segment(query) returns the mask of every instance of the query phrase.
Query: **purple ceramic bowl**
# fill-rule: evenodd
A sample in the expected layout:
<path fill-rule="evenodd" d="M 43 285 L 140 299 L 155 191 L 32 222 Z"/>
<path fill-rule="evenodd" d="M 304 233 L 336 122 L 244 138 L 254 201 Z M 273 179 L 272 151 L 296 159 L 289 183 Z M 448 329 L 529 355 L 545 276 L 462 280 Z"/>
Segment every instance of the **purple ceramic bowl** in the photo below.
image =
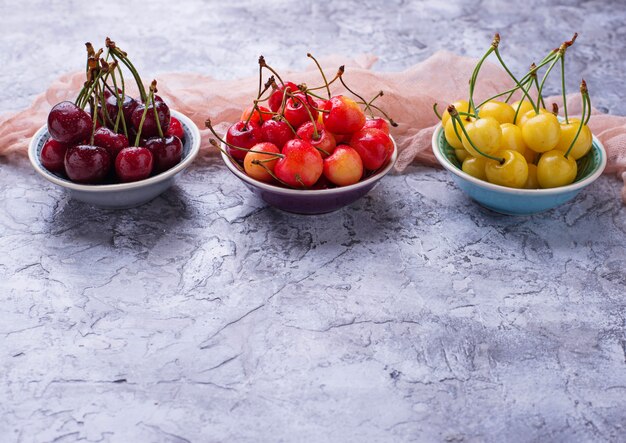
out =
<path fill-rule="evenodd" d="M 284 211 L 301 214 L 321 214 L 334 211 L 352 203 L 369 192 L 379 181 L 383 177 L 390 172 L 397 159 L 398 152 L 395 140 L 391 138 L 394 145 L 394 151 L 389 162 L 383 170 L 361 182 L 352 185 L 330 189 L 312 190 L 298 190 L 285 188 L 257 181 L 239 170 L 232 162 L 223 151 L 222 158 L 228 169 L 244 183 L 248 189 L 268 204 Z"/>

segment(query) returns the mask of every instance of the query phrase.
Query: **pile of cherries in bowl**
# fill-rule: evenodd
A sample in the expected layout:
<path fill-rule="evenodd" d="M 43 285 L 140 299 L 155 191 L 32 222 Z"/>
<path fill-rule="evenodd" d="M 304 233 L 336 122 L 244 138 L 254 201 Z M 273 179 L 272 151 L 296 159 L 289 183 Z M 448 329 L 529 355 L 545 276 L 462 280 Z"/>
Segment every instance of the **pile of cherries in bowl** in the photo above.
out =
<path fill-rule="evenodd" d="M 55 105 L 48 114 L 47 127 L 50 137 L 43 146 L 40 156 L 42 165 L 49 171 L 63 176 L 73 182 L 87 184 L 130 182 L 142 180 L 165 171 L 178 164 L 182 157 L 184 132 L 180 121 L 171 116 L 168 105 L 157 94 L 156 81 L 152 82 L 147 92 L 136 69 L 125 52 L 119 48 L 108 37 L 105 44 L 107 51 L 103 58 L 102 49 L 95 52 L 91 44 L 87 43 L 87 59 L 86 82 L 74 102 L 64 101 Z M 139 92 L 139 99 L 132 98 L 127 92 L 122 66 L 126 67 L 131 73 Z"/>
<path fill-rule="evenodd" d="M 222 144 L 212 140 L 212 144 L 220 149 L 239 170 L 255 180 L 280 187 L 304 190 L 333 188 L 353 185 L 376 174 L 387 166 L 395 150 L 395 145 L 389 134 L 389 125 L 398 126 L 374 102 L 382 93 L 367 101 L 348 87 L 343 79 L 344 67 L 340 67 L 333 79 L 329 82 L 316 59 L 308 54 L 318 67 L 324 83 L 316 88 L 283 80 L 279 74 L 265 62 L 263 57 L 259 58 L 260 72 L 259 91 L 251 106 L 243 111 L 241 119 L 229 127 L 224 139 L 215 131 L 208 119 L 205 124 Z M 355 99 L 342 95 L 331 95 L 330 85 L 338 81 Z M 263 83 L 263 69 L 270 71 L 272 75 Z M 374 117 L 374 110 L 387 118 Z"/>

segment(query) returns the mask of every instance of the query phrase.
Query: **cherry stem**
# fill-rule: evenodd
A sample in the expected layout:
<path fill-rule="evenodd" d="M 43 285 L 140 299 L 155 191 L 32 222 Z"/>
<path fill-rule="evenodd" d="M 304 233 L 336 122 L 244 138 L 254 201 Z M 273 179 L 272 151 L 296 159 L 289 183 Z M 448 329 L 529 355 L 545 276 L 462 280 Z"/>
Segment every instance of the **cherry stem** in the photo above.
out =
<path fill-rule="evenodd" d="M 581 86 L 582 112 L 580 123 L 577 132 L 564 156 L 566 158 L 567 158 L 574 146 L 581 132 L 582 128 L 586 123 L 591 112 L 590 101 L 587 89 L 586 83 L 583 79 Z"/>
<path fill-rule="evenodd" d="M 374 109 L 375 109 L 381 113 L 388 121 L 393 127 L 397 127 L 398 125 L 388 114 L 379 107 L 375 105 L 371 104 L 369 106 Z M 366 104 L 363 102 L 356 102 L 360 104 Z"/>
<path fill-rule="evenodd" d="M 501 165 L 505 162 L 504 158 L 492 156 L 484 153 L 479 149 L 475 146 L 473 142 L 469 136 L 462 122 L 458 112 L 453 105 L 448 106 L 448 111 L 453 121 L 453 127 L 456 135 L 461 141 L 461 137 L 459 133 L 457 128 L 457 124 L 460 126 L 463 133 L 470 144 L 479 154 L 487 158 L 498 161 Z"/>
<path fill-rule="evenodd" d="M 517 122 L 517 119 L 523 102 L 523 98 L 522 100 L 520 100 L 515 113 L 513 122 Z M 528 93 L 533 84 L 532 77 L 528 82 L 528 86 L 525 90 L 524 88 L 523 90 L 527 97 Z M 531 100 L 531 106 L 533 106 L 533 110 L 535 109 L 535 105 Z"/>
<path fill-rule="evenodd" d="M 559 51 L 547 70 L 543 77 L 540 85 L 538 85 L 538 96 L 537 103 L 541 102 L 542 105 L 545 109 L 545 102 L 544 104 L 542 93 L 544 85 L 551 71 L 556 64 L 563 55 L 564 51 L 564 45 L 562 45 Z M 535 112 L 539 115 L 539 111 L 536 107 Z"/>
<path fill-rule="evenodd" d="M 438 112 L 437 108 L 438 104 L 434 102 L 432 107 L 435 114 L 439 119 L 440 120 L 442 120 L 442 115 Z"/>
<path fill-rule="evenodd" d="M 144 108 L 144 112 L 143 110 L 142 116 L 137 132 L 135 140 L 134 145 L 136 148 L 138 146 L 146 116 L 147 116 L 148 108 L 148 103 L 145 103 Z M 153 94 L 154 94 L 152 89 L 150 89 L 150 91 L 147 102 L 149 102 L 153 100 Z"/>
<path fill-rule="evenodd" d="M 156 122 L 158 133 L 160 137 L 160 138 L 164 138 L 164 135 L 162 130 L 158 113 L 155 100 L 155 94 L 157 91 L 157 81 L 153 80 L 150 86 L 150 97 L 153 108 L 154 116 Z"/>
<path fill-rule="evenodd" d="M 371 114 L 371 112 L 370 107 L 367 102 L 363 97 L 352 90 L 347 86 L 343 79 L 343 76 L 340 76 L 339 79 L 341 83 L 348 91 L 361 100 L 361 103 L 365 105 L 365 110 L 367 111 L 369 110 Z"/>
<path fill-rule="evenodd" d="M 565 79 L 565 60 L 564 53 L 561 59 L 561 75 L 562 87 L 563 105 L 564 115 L 566 124 L 569 124 L 569 120 L 568 116 L 567 105 L 566 86 Z"/>
<path fill-rule="evenodd" d="M 261 68 L 265 68 L 267 69 L 275 75 L 283 86 L 284 86 L 284 83 L 282 79 L 278 73 L 271 67 L 266 63 L 264 57 L 261 55 L 259 58 L 258 62 Z"/>
<path fill-rule="evenodd" d="M 345 70 L 345 66 L 343 65 L 341 66 L 340 66 L 335 76 L 331 81 L 324 85 L 318 87 L 310 88 L 306 88 L 310 91 L 315 90 L 324 89 L 331 85 L 342 76 Z"/>
<path fill-rule="evenodd" d="M 320 136 L 318 131 L 316 121 L 308 105 L 308 97 L 306 92 L 304 92 L 305 96 L 305 102 L 302 98 L 290 93 L 291 99 L 299 101 L 306 111 L 313 126 L 313 140 L 319 140 Z M 322 152 L 326 151 L 321 150 Z"/>
<path fill-rule="evenodd" d="M 473 97 L 478 74 L 484 62 L 489 55 L 498 47 L 493 44 L 490 47 L 482 57 L 478 63 L 475 67 L 470 80 L 469 95 L 469 109 L 473 109 L 476 110 L 476 108 Z"/>
<path fill-rule="evenodd" d="M 534 108 L 536 108 L 531 98 L 526 90 L 525 90 L 520 82 L 509 69 L 506 65 L 501 56 L 498 48 L 496 47 L 494 50 L 497 58 L 502 66 L 516 84 L 517 88 L 521 89 L 524 94 L 521 100 L 522 102 L 526 97 Z"/>
<path fill-rule="evenodd" d="M 265 169 L 266 172 L 274 179 L 283 185 L 290 188 L 295 188 L 277 177 L 271 169 L 264 164 L 266 162 L 275 160 L 275 157 L 274 159 L 260 160 L 255 159 L 250 163 L 260 166 Z"/>
<path fill-rule="evenodd" d="M 231 162 L 240 172 L 245 173 L 245 169 L 225 150 L 221 148 L 221 147 L 214 139 L 210 139 L 209 141 L 211 145 L 215 147 L 229 158 Z"/>
<path fill-rule="evenodd" d="M 117 132 L 119 125 L 120 120 L 122 121 L 122 125 L 125 135 L 128 139 L 128 133 L 125 118 L 123 111 L 123 97 L 125 97 L 125 91 L 124 84 L 122 78 L 122 91 L 121 95 L 119 94 L 117 84 L 115 73 L 114 69 L 111 74 L 112 79 L 114 87 L 114 91 L 116 96 L 116 100 L 118 105 L 118 113 L 115 124 L 114 128 L 114 132 Z"/>
<path fill-rule="evenodd" d="M 232 148 L 241 151 L 249 152 L 252 150 L 245 148 L 239 147 L 229 143 L 220 137 L 215 130 L 212 125 L 210 119 L 205 120 L 205 125 L 219 141 Z M 284 156 L 283 154 L 271 152 L 261 151 L 253 151 L 256 153 L 270 155 L 274 155 L 283 158 Z"/>
<path fill-rule="evenodd" d="M 132 63 L 128 58 L 125 53 L 118 48 L 114 47 L 109 49 L 113 56 L 114 55 L 118 57 L 123 64 L 127 67 L 133 76 L 137 84 L 142 102 L 146 104 L 147 95 L 143 84 L 141 78 L 138 73 L 136 69 Z"/>
<path fill-rule="evenodd" d="M 328 82 L 324 72 L 316 58 L 311 54 L 307 52 L 307 57 L 311 58 L 313 60 L 321 74 L 325 86 L 327 91 L 328 97 L 329 100 L 331 98 L 331 94 Z"/>

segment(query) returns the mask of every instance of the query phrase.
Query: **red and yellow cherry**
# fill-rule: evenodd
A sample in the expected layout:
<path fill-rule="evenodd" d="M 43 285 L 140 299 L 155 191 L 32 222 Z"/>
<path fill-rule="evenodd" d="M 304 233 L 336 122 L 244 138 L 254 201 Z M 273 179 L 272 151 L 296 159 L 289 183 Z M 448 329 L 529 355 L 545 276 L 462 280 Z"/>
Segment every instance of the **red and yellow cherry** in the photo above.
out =
<path fill-rule="evenodd" d="M 481 151 L 486 154 L 492 153 L 501 148 L 501 141 L 502 133 L 499 122 L 495 119 L 491 117 L 485 117 L 466 124 L 465 127 L 469 139 L 462 133 L 462 140 L 463 146 L 472 156 L 477 157 L 481 155 L 472 145 L 469 140 Z"/>
<path fill-rule="evenodd" d="M 523 115 L 532 110 L 534 110 L 533 105 L 525 98 L 519 102 L 519 100 L 515 102 L 511 105 L 514 111 L 517 112 L 517 116 L 514 122 L 516 124 L 520 123 L 520 121 Z M 519 111 L 517 110 L 519 106 Z"/>
<path fill-rule="evenodd" d="M 318 180 L 322 174 L 323 170 L 323 160 L 319 151 L 306 141 L 298 139 L 294 139 L 286 143 L 281 151 L 284 156 L 275 163 L 274 172 L 277 178 L 288 185 L 295 188 L 307 188 L 313 186 Z"/>
<path fill-rule="evenodd" d="M 280 149 L 272 143 L 266 142 L 262 142 L 252 147 L 245 157 L 243 163 L 246 174 L 252 178 L 263 182 L 270 183 L 274 181 L 274 179 L 271 174 L 274 170 L 279 157 L 267 153 L 273 153 L 280 154 Z M 261 151 L 266 153 L 260 153 L 256 151 Z M 256 162 L 262 162 L 260 164 Z"/>
<path fill-rule="evenodd" d="M 537 169 L 537 165 L 530 163 L 528 165 L 528 177 L 526 182 L 524 186 L 525 189 L 536 189 L 540 188 L 539 181 L 538 183 Z"/>
<path fill-rule="evenodd" d="M 248 124 L 244 121 L 239 121 L 229 127 L 225 138 L 227 143 L 243 149 L 236 149 L 229 146 L 227 147 L 227 151 L 231 156 L 237 160 L 243 160 L 245 157 L 247 152 L 246 150 L 251 148 L 255 145 L 264 141 L 263 138 L 263 133 L 260 127 L 255 123 L 248 122 Z"/>
<path fill-rule="evenodd" d="M 51 138 L 46 141 L 41 151 L 40 159 L 43 166 L 50 171 L 60 173 L 64 172 L 64 163 L 65 155 L 69 145 L 62 143 Z"/>
<path fill-rule="evenodd" d="M 384 131 L 388 135 L 390 134 L 390 130 L 388 122 L 384 119 L 379 117 L 373 118 L 367 118 L 363 127 L 363 129 L 367 128 L 378 129 Z"/>
<path fill-rule="evenodd" d="M 75 144 L 87 141 L 90 137 L 93 125 L 91 117 L 83 110 L 70 101 L 65 101 L 57 104 L 52 108 L 48 116 L 47 127 L 50 134 L 53 139 L 62 143 Z"/>
<path fill-rule="evenodd" d="M 107 175 L 111 166 L 111 160 L 107 150 L 99 146 L 85 145 L 70 146 L 66 152 L 64 163 L 67 176 L 74 182 L 90 184 L 101 182 Z"/>
<path fill-rule="evenodd" d="M 115 160 L 115 171 L 118 178 L 123 182 L 132 182 L 142 180 L 149 177 L 153 168 L 153 156 L 151 151 L 145 147 L 126 147 L 119 152 Z"/>
<path fill-rule="evenodd" d="M 381 168 L 389 159 L 393 155 L 394 146 L 392 141 L 388 135 L 379 129 L 362 129 L 352 135 L 349 144 L 361 157 L 365 169 L 372 171 Z"/>
<path fill-rule="evenodd" d="M 167 136 L 163 138 L 155 137 L 146 140 L 144 145 L 152 153 L 153 161 L 153 166 L 152 171 L 156 174 L 167 170 L 180 163 L 182 156 L 183 145 L 181 140 L 177 137 L 173 136 Z"/>
<path fill-rule="evenodd" d="M 105 148 L 108 152 L 113 162 L 120 151 L 129 146 L 129 142 L 124 134 L 117 133 L 106 127 L 99 127 L 94 133 L 94 138 L 93 145 Z"/>
<path fill-rule="evenodd" d="M 478 179 L 486 181 L 487 177 L 485 171 L 486 162 L 487 158 L 482 156 L 477 157 L 473 157 L 468 154 L 467 158 L 463 161 L 461 169 L 466 173 Z"/>
<path fill-rule="evenodd" d="M 455 149 L 464 149 L 464 147 L 461 138 L 458 137 L 455 131 L 454 123 L 453 119 L 449 118 L 444 127 L 444 132 L 445 138 L 449 145 Z M 464 127 L 467 127 L 467 125 L 475 120 L 474 118 L 467 119 L 463 117 L 461 121 Z M 462 130 L 457 121 L 456 130 L 458 134 L 462 136 Z"/>
<path fill-rule="evenodd" d="M 565 153 L 569 148 L 577 133 L 581 123 L 579 118 L 569 118 L 569 123 L 561 122 L 561 133 L 559 141 L 555 149 L 556 149 Z M 576 160 L 582 157 L 588 153 L 592 146 L 592 133 L 588 126 L 583 124 L 577 139 L 568 156 Z"/>
<path fill-rule="evenodd" d="M 331 154 L 334 150 L 336 146 L 336 142 L 334 136 L 323 127 L 324 126 L 316 123 L 315 127 L 317 130 L 317 138 L 314 130 L 314 123 L 310 121 L 300 126 L 297 131 L 297 136 L 306 141 L 319 150 L 323 158 Z"/>
<path fill-rule="evenodd" d="M 326 102 L 323 109 L 328 112 L 323 112 L 323 122 L 326 129 L 334 134 L 352 134 L 359 130 L 364 126 L 366 119 L 365 115 L 359 106 L 356 102 L 344 96 L 335 96 Z"/>
<path fill-rule="evenodd" d="M 339 186 L 346 186 L 358 183 L 363 174 L 363 162 L 358 152 L 354 149 L 347 145 L 339 145 L 331 155 L 324 159 L 323 172 L 324 176 L 331 182 Z"/>
<path fill-rule="evenodd" d="M 487 160 L 485 167 L 485 173 L 489 182 L 495 184 L 515 188 L 523 188 L 528 178 L 528 165 L 523 155 L 516 151 L 506 149 L 495 152 L 494 156 L 504 158 L 504 163 L 494 160 Z"/>
<path fill-rule="evenodd" d="M 256 110 L 254 106 L 250 106 L 242 113 L 241 120 L 244 121 L 252 121 L 260 125 L 264 122 L 272 118 L 274 114 L 267 108 L 263 106 L 259 106 Z"/>
<path fill-rule="evenodd" d="M 264 122 L 261 127 L 263 140 L 276 145 L 281 150 L 286 142 L 294 138 L 294 133 L 290 126 L 286 122 L 271 119 Z"/>
<path fill-rule="evenodd" d="M 529 149 L 540 153 L 549 151 L 555 148 L 559 143 L 561 132 L 561 126 L 556 116 L 551 113 L 540 113 L 527 119 L 523 125 L 522 130 L 523 139 Z"/>
<path fill-rule="evenodd" d="M 479 110 L 478 115 L 480 118 L 491 117 L 497 120 L 500 124 L 507 123 L 513 123 L 515 112 L 512 106 L 507 103 L 493 100 L 483 104 Z"/>
<path fill-rule="evenodd" d="M 455 154 L 457 158 L 461 163 L 465 161 L 471 155 L 463 148 L 459 148 L 461 149 L 455 149 Z"/>
<path fill-rule="evenodd" d="M 577 163 L 571 156 L 565 157 L 563 152 L 559 150 L 552 150 L 542 154 L 537 165 L 537 179 L 541 188 L 552 188 L 569 185 L 573 182 L 577 174 Z"/>
<path fill-rule="evenodd" d="M 301 125 L 307 122 L 313 121 L 317 119 L 318 111 L 312 107 L 312 99 L 307 97 L 302 93 L 297 93 L 287 99 L 283 115 L 285 118 L 293 128 L 297 128 Z"/>
<path fill-rule="evenodd" d="M 471 108 L 468 101 L 464 100 L 459 100 L 452 103 L 455 107 L 458 112 L 469 113 L 474 113 L 473 108 Z M 444 128 L 450 119 L 450 115 L 446 107 L 445 113 L 444 111 L 441 121 Z M 460 114 L 461 119 L 465 119 L 467 116 Z"/>
<path fill-rule="evenodd" d="M 174 117 L 170 117 L 170 125 L 167 131 L 166 135 L 175 136 L 182 140 L 183 138 L 184 140 L 184 130 L 182 125 L 180 121 Z"/>
<path fill-rule="evenodd" d="M 298 92 L 299 90 L 296 84 L 291 82 L 286 82 L 285 84 L 278 87 L 271 95 L 268 101 L 268 105 L 272 112 L 278 112 L 282 104 L 283 98 L 285 91 L 289 92 L 294 93 Z"/>

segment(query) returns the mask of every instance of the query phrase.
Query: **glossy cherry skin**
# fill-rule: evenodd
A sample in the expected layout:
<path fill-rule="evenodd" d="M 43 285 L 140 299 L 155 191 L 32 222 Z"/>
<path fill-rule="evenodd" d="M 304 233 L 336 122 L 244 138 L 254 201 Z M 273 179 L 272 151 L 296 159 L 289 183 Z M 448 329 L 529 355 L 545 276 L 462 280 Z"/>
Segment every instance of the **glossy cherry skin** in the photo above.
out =
<path fill-rule="evenodd" d="M 278 112 L 281 106 L 285 89 L 292 93 L 298 92 L 299 90 L 296 84 L 292 82 L 286 82 L 285 84 L 280 86 L 273 92 L 268 101 L 268 105 L 270 109 L 274 112 Z"/>
<path fill-rule="evenodd" d="M 94 133 L 94 140 L 93 145 L 105 148 L 108 152 L 113 162 L 120 151 L 129 146 L 129 142 L 125 135 L 117 133 L 106 127 L 99 127 Z"/>
<path fill-rule="evenodd" d="M 88 114 L 73 103 L 68 101 L 64 101 L 54 106 L 49 113 L 47 122 L 48 130 L 52 138 L 62 143 L 73 144 L 84 142 L 90 138 L 93 122 L 91 118 Z"/>
<path fill-rule="evenodd" d="M 142 137 L 154 137 L 159 135 L 156 121 L 154 113 L 154 108 L 151 102 L 147 107 L 148 109 L 144 123 L 141 132 Z M 161 129 L 165 135 L 169 127 L 171 117 L 170 114 L 169 108 L 161 98 L 155 95 L 155 104 L 161 128 Z M 138 131 L 144 111 L 147 106 L 143 103 L 139 103 L 132 113 L 131 119 L 134 129 Z"/>
<path fill-rule="evenodd" d="M 284 144 L 295 137 L 295 135 L 287 123 L 283 121 L 269 120 L 266 120 L 261 127 L 263 140 L 266 142 L 272 143 L 280 149 L 284 146 Z"/>
<path fill-rule="evenodd" d="M 40 156 L 42 165 L 49 171 L 61 173 L 65 171 L 64 162 L 65 155 L 69 145 L 61 143 L 51 138 L 46 141 L 43 147 Z"/>
<path fill-rule="evenodd" d="M 155 174 L 157 174 L 167 170 L 180 163 L 182 156 L 183 145 L 181 140 L 177 137 L 173 136 L 167 136 L 163 138 L 156 137 L 146 140 L 144 146 L 152 152 L 154 165 L 152 169 Z"/>
<path fill-rule="evenodd" d="M 118 178 L 123 182 L 130 182 L 142 180 L 149 177 L 153 168 L 153 157 L 152 153 L 148 148 L 142 147 L 126 147 L 119 152 L 115 161 L 115 171 Z"/>
<path fill-rule="evenodd" d="M 279 154 L 280 152 L 279 148 L 271 142 L 264 142 L 256 145 L 246 154 L 243 164 L 245 172 L 250 177 L 260 181 L 270 183 L 274 181 L 274 179 L 268 170 L 273 172 L 278 159 L 279 158 L 266 153 L 274 153 Z M 263 165 L 253 163 L 258 160 L 259 161 L 263 161 Z M 256 152 L 261 151 L 265 153 Z"/>
<path fill-rule="evenodd" d="M 351 134 L 359 130 L 364 126 L 366 119 L 365 115 L 362 111 L 357 103 L 347 97 L 341 96 L 336 96 L 327 101 L 323 109 L 329 112 L 323 113 L 323 122 L 327 130 L 334 134 Z"/>
<path fill-rule="evenodd" d="M 349 146 L 345 145 L 339 145 L 331 155 L 324 160 L 324 167 L 323 172 L 325 177 L 334 184 L 340 186 L 346 186 L 358 183 L 363 174 L 363 163 L 361 158 L 357 151 Z"/>
<path fill-rule="evenodd" d="M 170 117 L 170 125 L 167 132 L 167 135 L 174 136 L 178 137 L 180 140 L 184 139 L 184 130 L 182 125 L 179 120 L 174 117 Z"/>
<path fill-rule="evenodd" d="M 251 106 L 242 113 L 241 120 L 244 121 L 252 121 L 260 125 L 264 122 L 272 118 L 273 114 L 269 109 L 263 106 L 258 106 L 258 110 L 253 107 L 255 106 Z"/>
<path fill-rule="evenodd" d="M 368 170 L 376 170 L 382 167 L 392 155 L 394 147 L 390 137 L 382 131 L 378 129 L 362 129 L 354 134 L 351 138 L 349 145 L 356 150 L 362 159 L 364 167 Z"/>
<path fill-rule="evenodd" d="M 114 94 L 107 90 L 104 93 L 105 98 L 106 116 L 102 110 L 99 110 L 101 119 L 106 122 L 108 127 L 113 128 L 116 121 L 119 109 L 117 98 Z M 132 114 L 139 103 L 130 96 L 122 96 L 122 110 L 127 126 L 131 126 L 131 120 Z M 117 128 L 123 128 L 121 121 Z M 119 91 L 119 92 L 121 96 L 121 91 Z"/>
<path fill-rule="evenodd" d="M 285 119 L 287 120 L 292 127 L 297 128 L 305 123 L 315 121 L 318 115 L 318 111 L 313 108 L 314 104 L 311 97 L 307 98 L 304 94 L 299 93 L 287 99 L 284 114 Z"/>
<path fill-rule="evenodd" d="M 372 118 L 366 119 L 365 123 L 363 127 L 363 128 L 367 128 L 378 129 L 384 132 L 388 135 L 390 134 L 390 130 L 389 125 L 386 120 L 383 119 L 379 117 L 375 117 L 377 118 Z"/>
<path fill-rule="evenodd" d="M 64 163 L 66 173 L 70 180 L 76 182 L 89 184 L 101 182 L 107 175 L 111 166 L 111 159 L 106 149 L 98 146 L 86 145 L 79 145 L 69 147 L 66 152 Z"/>
<path fill-rule="evenodd" d="M 307 122 L 299 127 L 296 134 L 302 139 L 306 141 L 319 150 L 323 158 L 327 157 L 332 154 L 336 146 L 336 142 L 334 136 L 324 128 L 322 124 L 316 123 L 317 133 L 317 138 L 315 137 L 314 126 L 313 122 Z"/>
<path fill-rule="evenodd" d="M 295 188 L 307 188 L 313 186 L 318 180 L 322 174 L 323 170 L 323 161 L 321 155 L 318 150 L 304 140 L 295 139 L 286 143 L 281 153 L 286 156 L 278 160 L 274 168 L 274 172 L 278 179 Z"/>
<path fill-rule="evenodd" d="M 231 156 L 237 160 L 243 160 L 247 153 L 247 149 L 251 149 L 255 145 L 264 141 L 262 131 L 258 124 L 249 122 L 246 126 L 245 121 L 239 121 L 229 127 L 225 138 L 227 143 L 246 150 L 236 149 L 229 146 L 227 147 L 227 151 Z"/>

